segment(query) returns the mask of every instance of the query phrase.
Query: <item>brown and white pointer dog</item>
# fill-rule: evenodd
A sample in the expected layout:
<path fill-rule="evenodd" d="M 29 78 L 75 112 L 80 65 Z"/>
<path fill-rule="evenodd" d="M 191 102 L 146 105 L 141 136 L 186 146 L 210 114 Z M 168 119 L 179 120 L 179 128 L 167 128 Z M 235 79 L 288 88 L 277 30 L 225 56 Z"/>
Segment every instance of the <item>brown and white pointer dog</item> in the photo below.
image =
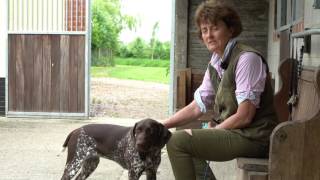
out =
<path fill-rule="evenodd" d="M 76 178 L 78 180 L 86 179 L 96 168 L 99 163 L 99 158 L 102 157 L 115 161 L 120 164 L 123 168 L 128 169 L 129 180 L 138 180 L 144 171 L 146 172 L 147 180 L 156 180 L 156 172 L 161 160 L 161 150 L 168 141 L 171 136 L 170 131 L 157 121 L 150 119 L 145 119 L 138 122 L 132 127 L 128 127 L 106 124 L 90 124 L 74 130 L 68 135 L 63 145 L 64 149 L 68 146 L 68 152 L 66 164 L 62 178 L 62 180 L 67 180 L 71 179 L 78 174 Z"/>

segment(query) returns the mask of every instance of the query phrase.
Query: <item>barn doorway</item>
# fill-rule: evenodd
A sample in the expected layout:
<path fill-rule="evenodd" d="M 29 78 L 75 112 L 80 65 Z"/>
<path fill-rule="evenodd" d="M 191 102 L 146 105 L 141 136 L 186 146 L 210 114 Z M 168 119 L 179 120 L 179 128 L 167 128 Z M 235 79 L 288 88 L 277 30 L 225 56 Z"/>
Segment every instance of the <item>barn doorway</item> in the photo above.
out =
<path fill-rule="evenodd" d="M 120 42 L 118 52 L 112 52 L 114 62 L 114 66 L 107 65 L 105 66 L 99 66 L 99 63 L 95 63 L 94 54 L 105 54 L 106 60 L 110 55 L 110 51 L 102 49 L 96 51 L 100 53 L 92 52 L 91 83 L 91 101 L 90 112 L 92 117 L 104 117 L 121 118 L 140 119 L 148 117 L 156 119 L 164 119 L 168 116 L 169 104 L 170 65 L 171 27 L 171 17 L 172 11 L 171 7 L 172 3 L 170 0 L 166 2 L 139 0 L 137 1 L 121 0 L 121 7 L 127 11 L 122 14 L 131 15 L 137 17 L 140 24 L 134 30 L 123 29 L 119 39 Z M 147 7 L 157 6 L 162 13 L 168 14 L 166 21 L 167 29 L 169 33 L 167 41 L 169 42 L 168 54 L 167 59 L 162 59 L 155 56 L 152 61 L 151 49 L 149 47 L 154 25 L 161 19 L 152 19 L 150 12 L 142 9 L 151 9 Z M 159 67 L 149 66 L 148 62 L 154 63 L 166 61 L 168 62 L 166 67 Z M 160 82 L 150 77 L 153 76 L 162 76 L 166 78 L 166 82 Z M 152 8 L 153 14 L 159 17 L 158 10 Z M 161 32 L 156 32 L 154 37 L 159 39 L 163 43 L 164 41 L 157 36 Z M 162 12 L 159 4 L 165 4 L 165 9 Z M 163 22 L 159 22 L 158 25 L 161 29 Z M 149 27 L 146 28 L 146 24 L 150 24 Z M 134 13 L 139 11 L 139 15 Z M 95 5 L 92 6 L 94 11 Z"/>

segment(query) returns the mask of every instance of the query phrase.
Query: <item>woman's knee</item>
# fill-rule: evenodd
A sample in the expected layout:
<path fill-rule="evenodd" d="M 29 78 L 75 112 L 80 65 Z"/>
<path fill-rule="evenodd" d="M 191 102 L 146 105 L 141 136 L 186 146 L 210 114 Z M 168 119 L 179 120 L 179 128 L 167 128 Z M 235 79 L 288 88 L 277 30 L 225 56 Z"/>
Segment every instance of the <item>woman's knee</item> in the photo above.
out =
<path fill-rule="evenodd" d="M 183 131 L 177 131 L 173 133 L 170 139 L 167 144 L 167 150 L 169 154 L 173 151 L 180 151 L 186 148 L 189 144 L 189 139 L 188 141 L 190 135 L 187 132 Z"/>

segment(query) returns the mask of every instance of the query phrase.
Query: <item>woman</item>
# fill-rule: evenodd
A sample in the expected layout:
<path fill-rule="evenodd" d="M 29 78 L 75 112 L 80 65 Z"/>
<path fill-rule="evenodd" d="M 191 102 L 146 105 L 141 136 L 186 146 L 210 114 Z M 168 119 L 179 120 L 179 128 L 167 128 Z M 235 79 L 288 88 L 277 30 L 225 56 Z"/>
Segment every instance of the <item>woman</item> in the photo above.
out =
<path fill-rule="evenodd" d="M 205 173 L 208 179 L 215 179 L 211 170 L 206 169 L 206 160 L 213 161 L 226 161 L 231 160 L 237 157 L 264 157 L 268 155 L 269 137 L 273 129 L 277 125 L 277 120 L 273 104 L 273 93 L 268 75 L 268 68 L 266 62 L 258 51 L 252 48 L 237 42 L 235 38 L 242 32 L 242 26 L 239 16 L 234 9 L 228 6 L 211 1 L 204 1 L 196 10 L 195 20 L 199 31 L 199 36 L 210 52 L 212 52 L 212 57 L 210 61 L 201 85 L 196 91 L 194 95 L 194 99 L 191 103 L 163 122 L 166 127 L 170 128 L 182 125 L 193 120 L 197 120 L 209 108 L 213 106 L 214 110 L 217 115 L 215 119 L 218 123 L 215 127 L 208 129 L 191 129 L 178 131 L 174 133 L 167 145 L 168 152 L 174 174 L 177 180 L 184 180 L 203 179 Z"/>

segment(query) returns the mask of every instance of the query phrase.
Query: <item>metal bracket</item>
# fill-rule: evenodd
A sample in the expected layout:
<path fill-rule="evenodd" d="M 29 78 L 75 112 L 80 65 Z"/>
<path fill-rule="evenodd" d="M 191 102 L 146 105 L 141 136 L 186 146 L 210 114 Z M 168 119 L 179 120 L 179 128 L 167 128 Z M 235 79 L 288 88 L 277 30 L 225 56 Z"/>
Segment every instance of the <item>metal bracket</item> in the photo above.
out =
<path fill-rule="evenodd" d="M 292 95 L 289 99 L 287 103 L 289 105 L 295 106 L 296 105 L 298 100 L 298 96 L 296 95 Z"/>
<path fill-rule="evenodd" d="M 318 29 L 304 29 L 306 30 L 302 32 L 294 33 L 292 34 L 292 38 L 303 38 L 304 42 L 304 53 L 310 53 L 311 51 L 311 36 L 314 35 L 319 35 L 320 33 L 320 29 L 316 28 Z M 319 1 L 320 3 L 320 0 L 318 0 Z"/>
<path fill-rule="evenodd" d="M 320 9 L 320 0 L 314 0 L 313 8 L 316 9 Z"/>
<path fill-rule="evenodd" d="M 302 52 L 306 53 L 310 53 L 311 51 L 311 35 L 306 35 L 308 36 L 304 36 L 304 51 Z"/>

